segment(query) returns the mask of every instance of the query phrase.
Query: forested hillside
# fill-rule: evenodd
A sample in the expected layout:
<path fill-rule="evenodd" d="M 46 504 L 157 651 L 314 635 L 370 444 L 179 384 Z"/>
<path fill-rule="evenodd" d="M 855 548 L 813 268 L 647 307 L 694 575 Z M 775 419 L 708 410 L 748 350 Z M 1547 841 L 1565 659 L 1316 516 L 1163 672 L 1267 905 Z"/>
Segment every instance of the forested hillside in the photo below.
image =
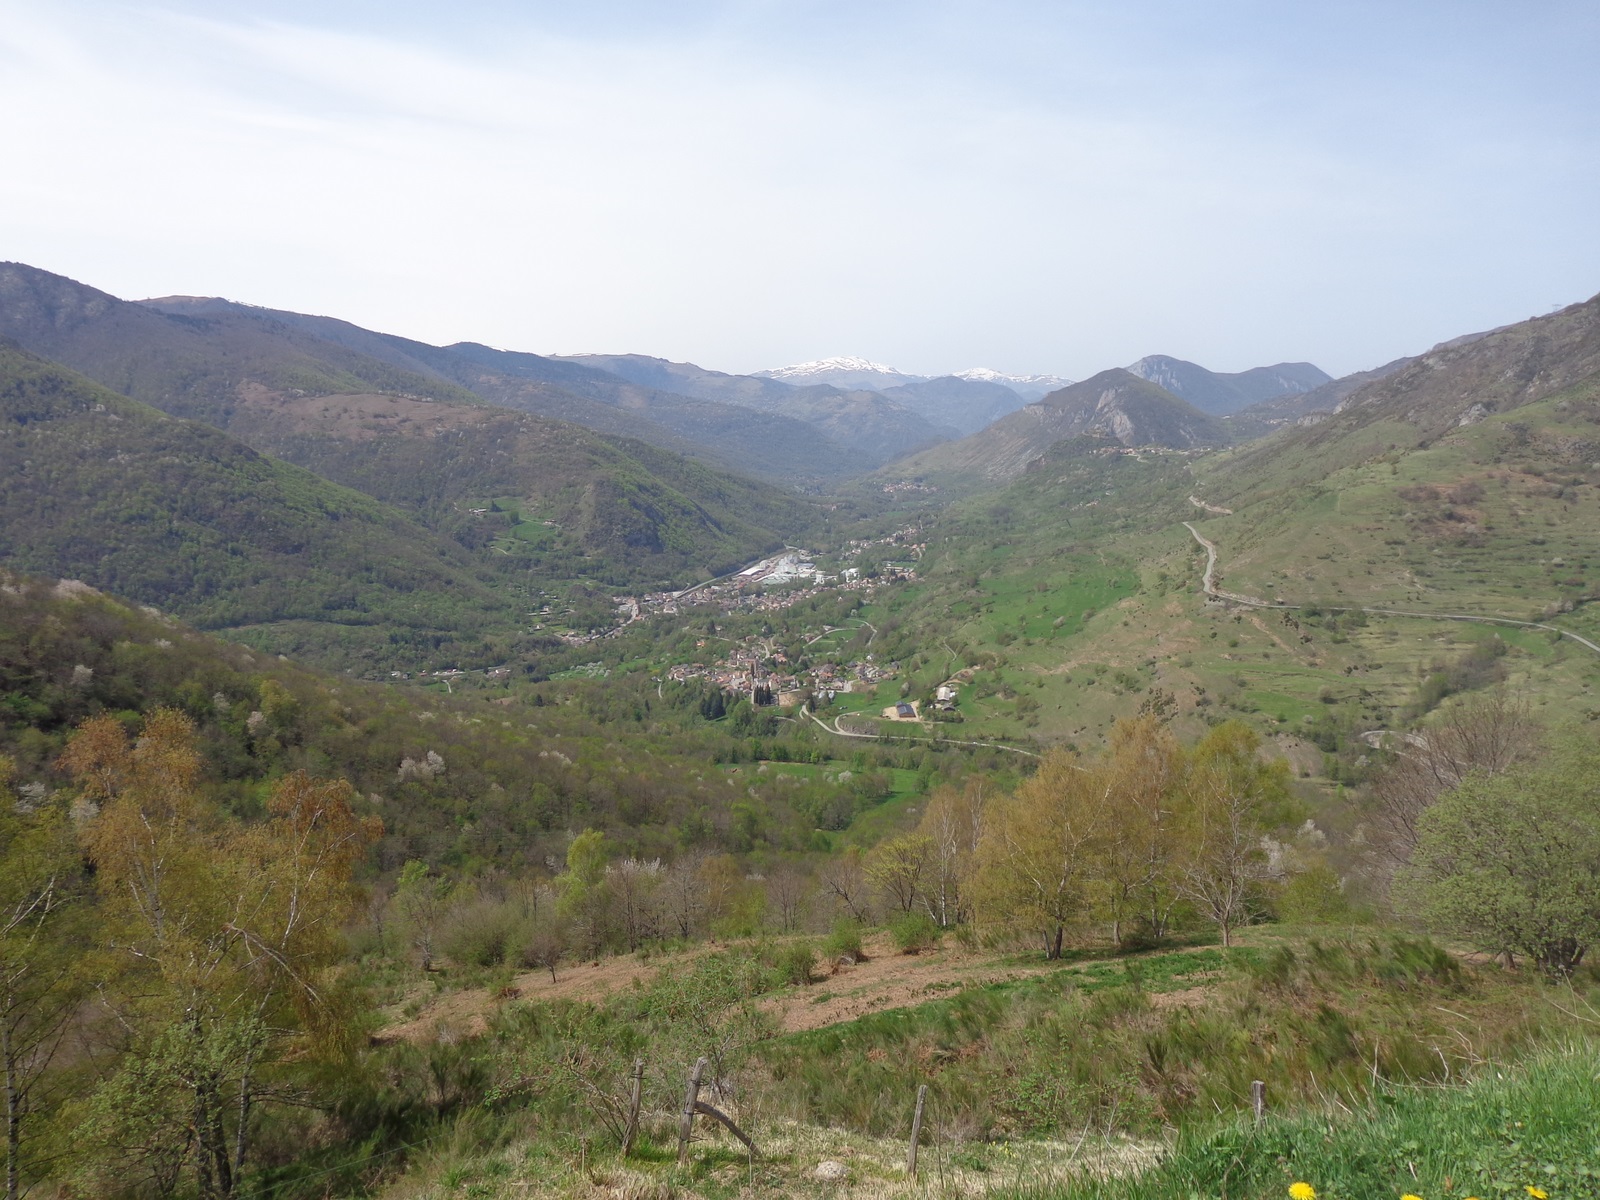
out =
<path fill-rule="evenodd" d="M 302 636 L 331 658 L 355 661 L 411 638 L 432 638 L 468 655 L 484 653 L 489 635 L 516 628 L 492 577 L 464 547 L 436 536 L 389 506 L 257 453 L 207 425 L 171 417 L 117 395 L 13 346 L 0 346 L 0 553 L 10 568 L 67 576 L 175 612 L 206 628 L 231 630 L 273 651 Z M 279 626 L 304 629 L 304 634 L 279 633 Z"/>

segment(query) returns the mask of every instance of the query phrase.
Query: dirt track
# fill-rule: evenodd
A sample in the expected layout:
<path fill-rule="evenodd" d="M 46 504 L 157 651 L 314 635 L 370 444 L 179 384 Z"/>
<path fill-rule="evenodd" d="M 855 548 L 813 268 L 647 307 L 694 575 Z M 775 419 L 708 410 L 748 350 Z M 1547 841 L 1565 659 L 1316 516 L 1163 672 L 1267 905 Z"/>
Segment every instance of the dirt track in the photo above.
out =
<path fill-rule="evenodd" d="M 821 965 L 818 980 L 808 987 L 788 987 L 762 1000 L 762 1007 L 776 1016 L 785 1032 L 807 1030 L 847 1021 L 872 1013 L 921 1003 L 960 989 L 1058 970 L 1061 964 L 1001 965 L 990 952 L 968 952 L 952 945 L 923 955 L 900 955 L 889 936 L 881 933 L 866 941 L 867 961 L 847 966 Z M 524 973 L 514 980 L 511 991 L 497 995 L 484 988 L 467 988 L 438 997 L 411 1018 L 398 1016 L 377 1035 L 379 1040 L 425 1042 L 439 1036 L 468 1037 L 483 1033 L 495 1008 L 512 1000 L 569 999 L 600 1000 L 622 989 L 650 983 L 663 965 L 626 956 L 561 968 L 554 984 L 546 971 Z M 684 959 L 674 956 L 672 965 L 681 965 Z"/>

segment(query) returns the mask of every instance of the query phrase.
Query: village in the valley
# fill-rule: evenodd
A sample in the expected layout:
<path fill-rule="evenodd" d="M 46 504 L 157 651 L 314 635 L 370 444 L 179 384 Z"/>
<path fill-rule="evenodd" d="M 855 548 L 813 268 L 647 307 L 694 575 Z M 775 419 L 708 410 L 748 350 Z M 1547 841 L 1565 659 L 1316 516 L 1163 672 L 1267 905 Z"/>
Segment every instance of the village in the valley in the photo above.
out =
<path fill-rule="evenodd" d="M 792 547 L 730 573 L 678 591 L 657 591 L 634 596 L 613 596 L 617 622 L 606 630 L 560 630 L 561 609 L 555 596 L 536 613 L 566 646 L 583 646 L 615 638 L 637 622 L 692 614 L 741 615 L 780 611 L 821 596 L 857 593 L 867 601 L 878 591 L 913 581 L 926 546 L 919 526 L 907 526 L 879 538 L 849 540 L 828 556 Z M 852 626 L 823 625 L 805 632 L 795 645 L 784 645 L 771 636 L 753 635 L 738 643 L 711 632 L 695 641 L 696 658 L 670 667 L 664 679 L 679 682 L 698 680 L 759 707 L 827 704 L 843 695 L 872 693 L 899 674 L 900 663 L 879 661 L 870 649 L 844 662 L 810 649 L 832 635 L 871 625 L 862 621 Z M 906 700 L 889 705 L 880 715 L 886 720 L 918 720 L 923 716 L 918 701 Z M 454 682 L 476 674 L 455 667 L 417 673 L 418 681 Z M 934 702 L 944 712 L 955 708 L 955 687 L 939 688 Z M 604 666 L 598 662 L 574 668 L 574 673 L 604 674 Z M 509 667 L 493 667 L 480 673 L 490 680 L 509 674 Z M 858 564 L 830 569 L 821 562 Z M 408 673 L 394 672 L 396 681 L 412 678 Z"/>
<path fill-rule="evenodd" d="M 835 556 L 842 561 L 888 558 L 866 571 L 860 566 L 841 567 L 835 574 L 818 567 L 815 555 L 791 548 L 716 580 L 679 592 L 652 593 L 630 603 L 636 612 L 623 615 L 627 621 L 703 608 L 726 614 L 777 611 L 824 594 L 861 593 L 864 599 L 881 589 L 906 583 L 916 578 L 916 563 L 926 547 L 912 526 L 882 538 L 850 541 Z M 826 704 L 840 695 L 875 691 L 881 683 L 898 675 L 899 663 L 880 661 L 869 651 L 842 663 L 811 652 L 807 649 L 843 628 L 825 625 L 805 633 L 797 645 L 783 645 L 769 636 L 753 635 L 738 644 L 713 635 L 696 640 L 695 649 L 704 655 L 669 668 L 667 678 L 681 683 L 697 679 L 756 705 L 790 707 L 814 701 Z M 914 705 L 884 715 L 893 716 L 916 717 Z"/>

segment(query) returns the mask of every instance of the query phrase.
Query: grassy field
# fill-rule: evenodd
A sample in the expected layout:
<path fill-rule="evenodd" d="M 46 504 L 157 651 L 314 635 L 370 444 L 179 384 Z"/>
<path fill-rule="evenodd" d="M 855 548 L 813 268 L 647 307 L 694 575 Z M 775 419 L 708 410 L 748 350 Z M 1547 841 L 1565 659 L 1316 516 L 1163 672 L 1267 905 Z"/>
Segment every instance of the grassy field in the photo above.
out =
<path fill-rule="evenodd" d="M 1426 447 L 1375 451 L 1382 431 L 1367 430 L 1323 451 L 1329 461 L 1345 463 L 1307 486 L 1294 487 L 1295 463 L 1284 464 L 1277 480 L 1240 480 L 1227 455 L 1197 466 L 1205 497 L 1235 509 L 1233 516 L 1209 517 L 1199 527 L 1220 546 L 1229 588 L 1253 594 L 1293 593 L 1293 599 L 1429 608 L 1537 620 L 1593 593 L 1600 576 L 1600 490 L 1590 449 L 1596 432 L 1593 413 L 1600 386 L 1592 383 L 1454 431 Z M 1593 620 L 1580 612 L 1571 627 L 1581 632 Z"/>
<path fill-rule="evenodd" d="M 653 1056 L 641 1143 L 626 1159 L 601 1121 L 583 1119 L 594 1099 L 526 1114 L 491 1100 L 430 1140 L 403 1177 L 379 1193 L 394 1200 L 427 1196 L 679 1196 L 713 1198 L 760 1195 L 1270 1198 L 1309 1180 L 1323 1198 L 1521 1196 L 1537 1185 L 1554 1198 L 1592 1196 L 1596 1160 L 1599 1059 L 1587 1032 L 1600 984 L 1591 972 L 1568 988 L 1458 957 L 1427 943 L 1360 928 L 1258 926 L 1228 951 L 1204 944 L 1119 955 L 1101 948 L 1074 950 L 1062 965 L 1043 964 L 1035 954 L 947 944 L 926 956 L 895 958 L 881 937 L 857 1001 L 866 1012 L 789 1034 L 757 1019 L 770 1005 L 821 1004 L 851 986 L 849 974 L 802 987 L 760 983 L 750 1020 L 732 1022 L 715 1000 L 663 1022 L 659 998 L 699 995 L 696 977 L 711 978 L 741 955 L 781 955 L 778 944 L 653 956 L 607 993 L 542 1001 L 537 989 L 508 1004 L 483 992 L 489 1031 L 449 1052 L 489 1064 L 520 1052 L 517 1030 L 555 1029 L 580 1067 L 594 1053 L 586 1088 L 622 1089 L 626 1078 L 593 1073 L 605 1053 L 581 1049 L 621 1020 L 642 1039 L 610 1053 L 622 1073 L 633 1053 L 687 1060 L 706 1032 L 732 1038 L 726 1090 L 717 1094 L 761 1149 L 757 1157 L 714 1127 L 697 1132 L 689 1167 L 675 1166 L 673 1097 L 682 1092 L 681 1071 L 659 1073 Z M 918 1085 L 928 1085 L 919 1182 L 906 1179 L 903 1153 Z M 1271 1120 L 1259 1131 L 1247 1121 L 1251 1079 L 1268 1080 Z M 820 1164 L 843 1163 L 843 1179 L 820 1179 Z"/>
<path fill-rule="evenodd" d="M 1158 1167 L 1091 1185 L 1026 1184 L 1001 1193 L 1013 1197 L 1114 1200 L 1188 1200 L 1197 1195 L 1227 1194 L 1240 1200 L 1279 1200 L 1295 1182 L 1309 1184 L 1323 1200 L 1409 1195 L 1424 1197 L 1509 1196 L 1575 1200 L 1600 1194 L 1600 1052 L 1591 1041 L 1556 1046 L 1511 1069 L 1484 1069 L 1461 1087 L 1393 1087 L 1380 1090 L 1369 1105 L 1273 1119 L 1257 1130 L 1246 1122 L 1185 1134 Z"/>

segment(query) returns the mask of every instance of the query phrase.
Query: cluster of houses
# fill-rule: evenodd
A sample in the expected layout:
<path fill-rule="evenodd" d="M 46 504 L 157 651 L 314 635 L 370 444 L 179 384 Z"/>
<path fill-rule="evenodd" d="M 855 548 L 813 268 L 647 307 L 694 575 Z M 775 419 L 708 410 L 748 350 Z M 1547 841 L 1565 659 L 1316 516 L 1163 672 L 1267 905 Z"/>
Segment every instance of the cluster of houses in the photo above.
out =
<path fill-rule="evenodd" d="M 803 671 L 792 669 L 787 653 L 759 642 L 734 647 L 726 656 L 714 662 L 679 664 L 670 668 L 667 677 L 675 681 L 703 680 L 731 694 L 746 698 L 757 704 L 771 703 L 784 707 L 797 706 L 814 697 L 829 702 L 839 695 L 874 691 L 881 682 L 898 675 L 899 663 L 880 664 L 871 656 L 845 664 L 821 663 Z M 700 641 L 696 646 L 703 649 L 708 642 Z"/>
<path fill-rule="evenodd" d="M 691 607 L 712 607 L 722 612 L 776 612 L 824 592 L 869 592 L 885 584 L 907 582 L 915 578 L 915 568 L 908 565 L 887 568 L 878 578 L 865 578 L 857 568 L 845 568 L 836 575 L 823 572 L 809 558 L 793 551 L 747 567 L 739 573 L 685 590 L 648 593 L 635 599 L 618 598 L 619 610 L 625 607 L 633 614 L 624 619 L 635 620 L 654 615 L 675 615 Z"/>

